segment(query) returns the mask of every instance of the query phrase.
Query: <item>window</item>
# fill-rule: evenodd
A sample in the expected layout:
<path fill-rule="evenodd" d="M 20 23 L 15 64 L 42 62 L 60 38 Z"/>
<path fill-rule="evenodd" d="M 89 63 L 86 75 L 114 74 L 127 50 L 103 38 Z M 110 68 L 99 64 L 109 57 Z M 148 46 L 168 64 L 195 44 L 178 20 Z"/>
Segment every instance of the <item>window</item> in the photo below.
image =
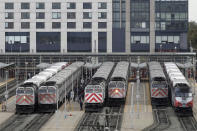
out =
<path fill-rule="evenodd" d="M 88 2 L 84 2 L 86 3 L 83 3 L 83 9 L 92 9 L 92 3 Z"/>
<path fill-rule="evenodd" d="M 169 43 L 173 43 L 174 41 L 173 40 L 173 36 L 168 36 L 168 41 Z"/>
<path fill-rule="evenodd" d="M 166 23 L 165 22 L 161 22 L 161 30 L 165 30 L 166 28 Z"/>
<path fill-rule="evenodd" d="M 92 28 L 92 23 L 90 22 L 83 22 L 83 28 Z"/>
<path fill-rule="evenodd" d="M 21 3 L 21 9 L 30 9 L 30 3 Z"/>
<path fill-rule="evenodd" d="M 156 43 L 161 43 L 161 36 L 156 36 Z"/>
<path fill-rule="evenodd" d="M 44 29 L 45 27 L 45 23 L 43 22 L 36 22 L 36 28 L 39 29 Z"/>
<path fill-rule="evenodd" d="M 30 22 L 21 22 L 21 29 L 29 29 L 30 27 Z"/>
<path fill-rule="evenodd" d="M 61 28 L 61 23 L 59 22 L 52 22 L 52 27 L 53 29 L 57 29 Z"/>
<path fill-rule="evenodd" d="M 105 2 L 99 2 L 98 5 L 98 9 L 107 9 L 107 3 Z"/>
<path fill-rule="evenodd" d="M 107 17 L 107 13 L 105 12 L 99 12 L 98 14 L 98 18 L 101 19 L 106 19 Z"/>
<path fill-rule="evenodd" d="M 36 3 L 36 9 L 45 9 L 45 3 Z"/>
<path fill-rule="evenodd" d="M 52 3 L 52 9 L 61 9 L 61 3 Z"/>
<path fill-rule="evenodd" d="M 5 25 L 5 29 L 13 29 L 14 27 L 14 23 L 12 22 L 6 22 Z"/>
<path fill-rule="evenodd" d="M 76 17 L 76 16 L 75 12 L 67 12 L 67 19 L 75 19 Z"/>
<path fill-rule="evenodd" d="M 14 3 L 5 3 L 5 9 L 14 9 Z"/>
<path fill-rule="evenodd" d="M 30 13 L 28 12 L 21 12 L 21 19 L 29 19 L 30 17 Z"/>
<path fill-rule="evenodd" d="M 14 13 L 12 12 L 6 12 L 5 15 L 5 19 L 14 19 Z"/>
<path fill-rule="evenodd" d="M 61 19 L 61 12 L 52 12 L 52 19 Z"/>
<path fill-rule="evenodd" d="M 98 22 L 98 28 L 107 28 L 107 23 L 105 22 Z"/>
<path fill-rule="evenodd" d="M 67 5 L 67 9 L 76 9 L 76 3 L 72 2 L 68 2 Z"/>
<path fill-rule="evenodd" d="M 92 17 L 92 12 L 83 12 L 83 19 L 91 19 Z"/>
<path fill-rule="evenodd" d="M 45 13 L 43 12 L 36 12 L 36 19 L 45 19 Z"/>
<path fill-rule="evenodd" d="M 67 22 L 67 28 L 70 29 L 76 28 L 76 23 L 74 22 Z"/>
<path fill-rule="evenodd" d="M 131 36 L 131 43 L 134 44 L 148 44 L 149 42 L 149 36 Z"/>

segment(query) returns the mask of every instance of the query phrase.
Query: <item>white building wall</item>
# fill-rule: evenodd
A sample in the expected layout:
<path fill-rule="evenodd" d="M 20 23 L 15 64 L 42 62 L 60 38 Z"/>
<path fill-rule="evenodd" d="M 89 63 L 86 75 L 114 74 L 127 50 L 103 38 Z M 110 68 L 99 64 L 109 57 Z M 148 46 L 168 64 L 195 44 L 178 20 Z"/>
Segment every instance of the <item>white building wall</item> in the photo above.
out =
<path fill-rule="evenodd" d="M 67 52 L 67 32 L 92 32 L 92 51 L 94 51 L 95 47 L 94 48 L 96 40 L 96 49 L 98 52 L 98 32 L 107 32 L 107 52 L 112 52 L 112 0 L 99 0 L 95 1 L 89 0 L 69 0 L 65 1 L 59 0 L 33 0 L 35 1 L 29 0 L 0 0 L 0 42 L 1 40 L 0 47 L 0 53 L 2 49 L 4 53 L 5 50 L 5 32 L 30 32 L 30 53 L 35 53 L 36 51 L 36 32 L 61 32 L 61 52 Z M 83 11 L 92 12 L 92 19 L 83 19 Z M 6 9 L 5 11 L 5 2 L 13 2 L 14 4 L 14 9 Z M 67 9 L 67 2 L 76 2 L 76 9 Z M 83 2 L 92 2 L 92 9 L 83 9 Z M 107 9 L 98 9 L 98 2 L 107 2 Z M 5 12 L 14 12 L 14 19 L 5 19 Z M 30 19 L 21 19 L 21 12 L 30 12 Z M 45 19 L 36 19 L 36 12 L 45 12 Z M 61 12 L 61 19 L 52 19 L 52 12 Z M 76 12 L 76 19 L 67 19 L 67 12 Z M 98 19 L 98 12 L 107 12 L 107 19 Z M 5 22 L 14 22 L 14 29 L 5 29 Z M 30 22 L 30 29 L 21 29 L 21 22 Z M 36 29 L 36 22 L 45 22 L 45 29 Z M 52 22 L 61 22 L 61 29 L 52 29 Z M 67 22 L 76 22 L 76 29 L 67 29 Z M 92 29 L 83 29 L 83 22 L 92 22 Z M 30 4 L 30 9 L 21 9 L 21 2 L 29 2 Z M 36 2 L 44 2 L 45 4 L 45 9 L 36 9 Z M 60 2 L 61 4 L 61 9 L 52 9 L 52 2 Z M 107 22 L 107 28 L 105 29 L 98 29 L 98 22 Z"/>

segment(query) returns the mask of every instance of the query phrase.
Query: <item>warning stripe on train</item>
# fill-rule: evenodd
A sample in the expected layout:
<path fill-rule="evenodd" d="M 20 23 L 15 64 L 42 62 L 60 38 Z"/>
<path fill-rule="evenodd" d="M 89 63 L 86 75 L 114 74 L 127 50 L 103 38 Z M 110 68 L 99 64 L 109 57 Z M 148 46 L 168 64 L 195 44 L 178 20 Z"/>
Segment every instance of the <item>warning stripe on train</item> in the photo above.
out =
<path fill-rule="evenodd" d="M 33 96 L 31 95 L 24 95 L 20 96 L 16 96 L 16 104 L 22 105 L 26 105 L 33 104 L 34 100 L 33 101 Z"/>
<path fill-rule="evenodd" d="M 117 89 L 109 89 L 109 97 L 117 98 L 121 98 L 125 96 L 125 91 L 124 93 L 125 90 L 124 89 L 120 89 L 116 88 Z"/>
<path fill-rule="evenodd" d="M 57 102 L 55 101 L 56 99 L 56 95 L 54 94 L 40 94 L 39 97 L 39 103 L 45 104 L 49 104 Z"/>
<path fill-rule="evenodd" d="M 89 93 L 85 95 L 85 101 L 88 103 L 98 103 L 102 102 L 102 94 L 90 93 Z"/>
<path fill-rule="evenodd" d="M 168 96 L 168 89 L 153 89 L 151 90 L 152 94 L 151 96 L 153 97 L 157 97 L 161 96 L 164 97 Z"/>

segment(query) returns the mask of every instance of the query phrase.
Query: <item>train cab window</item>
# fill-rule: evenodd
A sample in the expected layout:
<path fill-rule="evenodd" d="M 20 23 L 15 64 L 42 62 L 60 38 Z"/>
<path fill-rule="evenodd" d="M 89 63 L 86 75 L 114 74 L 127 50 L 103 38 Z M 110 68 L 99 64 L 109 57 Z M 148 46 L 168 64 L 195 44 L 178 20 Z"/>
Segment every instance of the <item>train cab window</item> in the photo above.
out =
<path fill-rule="evenodd" d="M 19 94 L 23 94 L 24 92 L 24 90 L 22 89 L 18 89 L 16 93 Z"/>
<path fill-rule="evenodd" d="M 53 88 L 48 88 L 48 93 L 55 93 L 55 89 Z"/>
<path fill-rule="evenodd" d="M 42 94 L 47 93 L 47 90 L 45 89 L 39 89 L 39 92 Z"/>
<path fill-rule="evenodd" d="M 116 82 L 112 82 L 114 81 L 110 82 L 109 86 L 107 87 L 111 88 L 115 88 L 116 86 Z"/>
<path fill-rule="evenodd" d="M 31 89 L 26 89 L 25 92 L 27 94 L 33 94 L 33 90 Z"/>
<path fill-rule="evenodd" d="M 122 88 L 124 88 L 124 83 L 120 82 L 118 82 L 117 85 L 117 87 Z"/>
<path fill-rule="evenodd" d="M 98 86 L 97 85 L 94 89 L 94 93 L 98 93 L 102 92 L 102 89 Z"/>
<path fill-rule="evenodd" d="M 93 89 L 91 88 L 87 88 L 85 92 L 88 93 L 93 93 Z"/>

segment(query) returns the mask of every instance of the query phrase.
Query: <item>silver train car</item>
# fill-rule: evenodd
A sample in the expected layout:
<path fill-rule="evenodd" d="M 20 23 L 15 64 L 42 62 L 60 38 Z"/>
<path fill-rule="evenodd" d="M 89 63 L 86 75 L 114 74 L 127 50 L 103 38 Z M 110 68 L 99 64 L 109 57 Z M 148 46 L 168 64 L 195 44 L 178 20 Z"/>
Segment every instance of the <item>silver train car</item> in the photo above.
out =
<path fill-rule="evenodd" d="M 103 107 L 104 103 L 105 105 L 105 101 L 106 95 L 108 90 L 107 89 L 108 83 L 113 70 L 114 64 L 113 62 L 104 62 L 101 66 L 96 72 L 93 76 L 91 81 L 89 83 L 85 88 L 85 110 L 88 111 L 98 111 L 99 108 Z"/>
<path fill-rule="evenodd" d="M 67 66 L 67 62 L 62 62 L 60 63 L 56 63 L 52 65 L 52 66 L 48 68 L 31 78 L 27 80 L 21 85 L 16 89 L 16 113 L 32 113 L 36 111 L 38 103 L 38 89 L 42 83 L 43 83 L 53 76 L 54 75 L 59 71 Z"/>
<path fill-rule="evenodd" d="M 63 103 L 65 99 L 65 95 L 69 93 L 77 84 L 77 82 L 80 82 L 80 79 L 82 75 L 82 66 L 85 64 L 82 62 L 77 62 L 73 63 L 58 73 L 48 80 L 43 84 L 39 87 L 38 92 L 38 107 L 39 112 L 54 112 L 59 106 L 59 105 Z M 66 93 L 65 91 L 66 88 Z"/>
<path fill-rule="evenodd" d="M 119 104 L 119 102 L 124 102 L 126 98 L 128 83 L 129 64 L 129 62 L 127 62 L 121 61 L 123 62 L 118 62 L 110 79 L 110 81 L 108 85 L 108 96 L 109 104 Z"/>
<path fill-rule="evenodd" d="M 193 103 L 193 98 L 192 89 L 190 85 L 183 74 L 182 73 L 175 63 L 169 62 L 165 62 L 167 63 L 164 63 L 165 70 L 168 77 L 168 81 L 170 84 L 170 93 L 171 103 L 175 110 L 175 111 L 180 113 L 185 112 L 182 114 L 190 114 L 192 113 Z"/>
<path fill-rule="evenodd" d="M 168 87 L 167 80 L 162 67 L 161 68 L 161 64 L 158 62 L 150 62 L 148 63 L 149 69 L 149 80 L 150 85 L 151 99 L 152 105 L 167 105 L 168 103 Z"/>

